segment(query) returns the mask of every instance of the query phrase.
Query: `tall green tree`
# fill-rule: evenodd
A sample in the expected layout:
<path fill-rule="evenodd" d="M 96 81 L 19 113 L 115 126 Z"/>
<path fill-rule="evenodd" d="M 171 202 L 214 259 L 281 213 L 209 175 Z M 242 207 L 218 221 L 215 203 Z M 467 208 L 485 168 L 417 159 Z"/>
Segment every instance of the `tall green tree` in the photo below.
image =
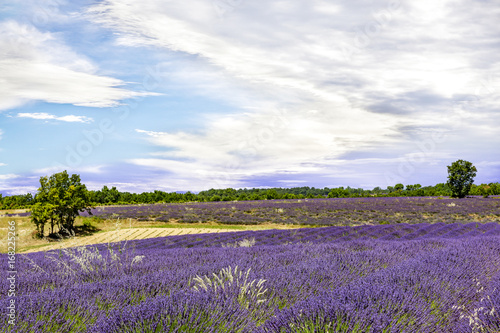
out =
<path fill-rule="evenodd" d="M 43 238 L 44 236 L 44 229 L 46 224 L 50 221 L 51 223 L 51 232 L 53 232 L 54 222 L 54 207 L 52 204 L 48 203 L 36 202 L 31 208 L 31 220 L 37 228 L 37 233 L 38 237 Z"/>
<path fill-rule="evenodd" d="M 51 219 L 52 228 L 56 223 L 60 230 L 64 228 L 69 231 L 73 229 L 75 220 L 79 213 L 87 211 L 89 214 L 92 207 L 89 192 L 84 184 L 81 183 L 80 175 L 74 174 L 70 176 L 66 171 L 54 174 L 49 177 L 45 176 L 40 178 L 40 186 L 35 197 L 36 202 L 40 204 L 37 208 L 32 211 L 32 220 L 36 225 L 36 221 L 47 221 L 46 217 L 50 208 L 52 211 Z"/>
<path fill-rule="evenodd" d="M 463 160 L 457 160 L 447 167 L 448 169 L 448 179 L 447 184 L 452 192 L 452 197 L 463 198 L 468 194 L 473 184 L 473 181 L 477 171 L 476 167 L 470 162 Z"/>
<path fill-rule="evenodd" d="M 401 183 L 399 183 L 395 185 L 394 188 L 395 191 L 401 191 L 403 190 L 405 186 Z"/>

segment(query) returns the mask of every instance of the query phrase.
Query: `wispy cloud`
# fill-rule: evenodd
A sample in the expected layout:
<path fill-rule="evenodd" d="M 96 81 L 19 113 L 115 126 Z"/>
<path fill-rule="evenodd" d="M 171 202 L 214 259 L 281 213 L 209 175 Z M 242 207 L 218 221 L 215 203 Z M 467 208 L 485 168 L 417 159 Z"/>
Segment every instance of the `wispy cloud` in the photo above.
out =
<path fill-rule="evenodd" d="M 148 93 L 134 92 L 121 87 L 125 85 L 123 81 L 111 77 L 98 74 L 98 69 L 91 61 L 76 53 L 54 34 L 40 31 L 32 25 L 22 24 L 11 20 L 0 22 L 0 68 L 2 73 L 0 80 L 2 88 L 0 92 L 0 111 L 17 107 L 29 101 L 43 101 L 51 103 L 67 103 L 80 106 L 99 107 L 108 107 L 118 105 L 121 100 L 138 96 L 148 95 Z"/>
<path fill-rule="evenodd" d="M 385 118 L 360 112 L 360 117 L 369 117 L 371 123 L 364 123 L 353 127 L 352 119 L 339 113 L 335 116 L 316 111 L 300 112 L 275 111 L 266 113 L 249 113 L 242 115 L 231 115 L 207 121 L 206 131 L 196 134 L 183 132 L 171 133 L 139 130 L 151 143 L 168 149 L 161 153 L 154 153 L 153 157 L 131 160 L 137 165 L 155 167 L 176 175 L 176 177 L 204 183 L 206 187 L 242 187 L 246 179 L 276 173 L 310 173 L 319 172 L 324 163 L 329 159 L 336 158 L 352 149 L 367 149 L 386 140 L 383 135 L 387 130 L 383 123 Z M 371 142 L 366 139 L 369 135 L 373 136 Z"/>
<path fill-rule="evenodd" d="M 65 171 L 69 173 L 75 173 L 96 174 L 100 174 L 104 172 L 103 169 L 107 166 L 103 165 L 91 165 L 87 166 L 83 166 L 76 168 L 69 168 L 66 166 L 54 166 L 33 170 L 32 173 L 38 175 L 49 175 L 60 172 Z"/>
<path fill-rule="evenodd" d="M 195 62 L 199 71 L 190 73 L 190 82 L 209 80 L 211 71 L 220 73 L 212 84 L 205 84 L 207 91 L 221 99 L 234 102 L 235 89 L 221 83 L 226 81 L 243 88 L 247 96 L 241 99 L 233 115 L 209 115 L 204 131 L 153 132 L 144 127 L 139 130 L 150 142 L 166 150 L 151 157 L 132 160 L 136 164 L 161 169 L 183 179 L 202 180 L 214 185 L 210 178 L 219 177 L 219 185 L 240 185 L 251 176 L 287 173 L 309 173 L 328 177 L 331 161 L 348 152 L 361 151 L 385 152 L 392 149 L 393 153 L 384 160 L 388 166 L 401 159 L 432 131 L 458 130 L 449 119 L 474 118 L 475 110 L 467 109 L 456 110 L 463 100 L 475 98 L 475 107 L 496 115 L 500 102 L 490 93 L 474 97 L 487 74 L 496 74 L 486 83 L 490 90 L 500 82 L 500 63 L 491 52 L 500 36 L 491 5 L 487 3 L 476 4 L 473 12 L 468 2 L 432 2 L 374 1 L 362 4 L 339 0 L 333 7 L 327 0 L 299 0 L 291 2 L 242 1 L 222 17 L 208 1 L 194 0 L 182 4 L 157 0 L 133 1 L 106 0 L 92 7 L 88 12 L 90 19 L 117 32 L 117 44 L 137 47 L 154 46 L 192 55 L 205 60 Z M 465 121 L 460 124 L 460 129 L 488 131 L 496 129 L 494 123 Z M 424 165 L 436 162 L 431 155 L 449 156 L 457 141 L 444 144 L 427 156 Z M 286 110 L 286 125 L 276 128 L 272 126 L 275 110 Z M 180 74 L 172 70 L 174 79 L 188 74 L 183 69 Z M 193 83 L 199 90 L 204 87 Z"/>
<path fill-rule="evenodd" d="M 29 192 L 36 192 L 36 187 L 31 184 L 31 180 L 23 179 L 21 175 L 9 173 L 10 174 L 0 174 L 0 193 L 7 195 L 12 195 L 25 194 Z"/>
<path fill-rule="evenodd" d="M 93 122 L 93 119 L 85 116 L 68 115 L 64 116 L 56 116 L 51 114 L 45 113 L 19 113 L 18 112 L 17 117 L 22 118 L 28 118 L 40 120 L 53 120 L 67 122 L 89 123 Z"/>
<path fill-rule="evenodd" d="M 84 128 L 69 149 L 80 149 L 87 159 L 74 173 L 83 172 L 93 185 L 112 183 L 126 190 L 201 190 L 212 187 L 281 186 L 300 184 L 327 186 L 363 184 L 368 187 L 392 185 L 396 182 L 430 184 L 446 180 L 446 165 L 459 158 L 477 162 L 486 178 L 498 179 L 500 104 L 500 61 L 497 56 L 500 43 L 499 8 L 491 1 L 434 1 L 372 0 L 368 1 L 326 0 L 261 1 L 189 0 L 181 2 L 158 0 L 102 0 L 84 7 L 66 0 L 28 1 L 22 18 L 12 15 L 13 20 L 0 22 L 0 111 L 18 107 L 34 101 L 92 107 L 107 107 L 129 102 L 124 114 L 102 112 L 104 121 L 120 117 L 113 125 L 117 130 L 111 135 L 88 135 L 88 123 L 95 118 L 93 134 L 100 130 L 99 116 L 83 117 L 85 108 L 70 107 L 65 113 L 44 109 L 17 110 L 9 115 L 52 122 L 73 122 L 72 128 Z M 125 80 L 157 87 L 162 97 L 141 102 L 144 92 L 132 91 Z M 47 167 L 68 149 L 66 141 L 48 158 L 32 167 L 45 174 L 61 170 Z M 22 166 L 7 157 L 6 173 L 19 173 Z M 36 126 L 37 122 L 16 120 L 14 126 Z M 64 126 L 57 126 L 65 136 L 71 131 Z M 10 185 L 27 186 L 14 178 Z M 124 73 L 121 81 L 115 73 Z"/>
<path fill-rule="evenodd" d="M 9 180 L 11 179 L 18 178 L 18 175 L 14 174 L 0 174 L 0 180 L 2 181 Z"/>

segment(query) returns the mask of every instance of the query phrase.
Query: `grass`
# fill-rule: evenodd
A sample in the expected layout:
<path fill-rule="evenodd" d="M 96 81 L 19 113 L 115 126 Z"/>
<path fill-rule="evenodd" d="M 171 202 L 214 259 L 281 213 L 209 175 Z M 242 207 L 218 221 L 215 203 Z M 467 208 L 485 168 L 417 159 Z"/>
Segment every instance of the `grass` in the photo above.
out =
<path fill-rule="evenodd" d="M 0 252 L 4 253 L 7 252 L 8 246 L 8 239 L 9 233 L 8 226 L 10 221 L 15 221 L 16 244 L 16 252 L 23 248 L 28 247 L 47 244 L 47 241 L 41 240 L 37 240 L 33 239 L 31 234 L 35 229 L 29 218 L 25 217 L 0 217 Z"/>

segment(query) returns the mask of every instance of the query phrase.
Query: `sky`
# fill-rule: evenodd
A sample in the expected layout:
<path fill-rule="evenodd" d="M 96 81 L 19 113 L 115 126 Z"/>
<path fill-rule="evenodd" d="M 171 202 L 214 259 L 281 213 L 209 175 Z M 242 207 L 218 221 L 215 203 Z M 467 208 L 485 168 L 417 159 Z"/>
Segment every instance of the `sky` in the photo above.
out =
<path fill-rule="evenodd" d="M 115 186 L 121 191 L 200 191 L 212 188 L 327 187 L 385 188 L 396 183 L 430 185 L 446 182 L 448 165 L 461 158 L 477 166 L 476 183 L 500 182 L 500 24 L 499 1 L 317 0 L 76 0 L 7 0 L 0 3 L 0 192 L 4 195 L 35 193 L 41 177 L 65 170 L 78 174 L 89 189 Z"/>

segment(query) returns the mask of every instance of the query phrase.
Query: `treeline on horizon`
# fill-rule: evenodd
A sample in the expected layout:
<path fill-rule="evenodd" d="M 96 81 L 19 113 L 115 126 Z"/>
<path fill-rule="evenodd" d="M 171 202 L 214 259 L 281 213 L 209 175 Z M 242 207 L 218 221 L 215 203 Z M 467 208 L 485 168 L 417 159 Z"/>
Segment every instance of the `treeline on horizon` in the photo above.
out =
<path fill-rule="evenodd" d="M 277 188 L 261 189 L 257 188 L 247 189 L 211 189 L 197 193 L 187 192 L 183 193 L 177 192 L 167 192 L 156 190 L 152 192 L 134 193 L 117 191 L 116 187 L 109 188 L 105 186 L 100 190 L 87 192 L 93 205 L 118 205 L 164 203 L 203 202 L 232 201 L 261 200 L 290 199 L 321 198 L 383 197 L 432 196 L 450 196 L 452 192 L 446 183 L 440 183 L 433 186 L 427 186 L 423 187 L 419 184 L 411 185 L 396 184 L 395 186 L 389 186 L 385 189 L 377 187 L 371 190 L 367 190 L 360 188 L 343 187 L 335 188 L 296 187 L 292 188 Z M 0 193 L 0 209 L 17 209 L 28 208 L 37 201 L 33 194 L 29 193 L 24 195 L 3 196 Z M 500 182 L 487 184 L 473 185 L 468 195 L 481 195 L 485 197 L 492 195 L 500 195 Z"/>

